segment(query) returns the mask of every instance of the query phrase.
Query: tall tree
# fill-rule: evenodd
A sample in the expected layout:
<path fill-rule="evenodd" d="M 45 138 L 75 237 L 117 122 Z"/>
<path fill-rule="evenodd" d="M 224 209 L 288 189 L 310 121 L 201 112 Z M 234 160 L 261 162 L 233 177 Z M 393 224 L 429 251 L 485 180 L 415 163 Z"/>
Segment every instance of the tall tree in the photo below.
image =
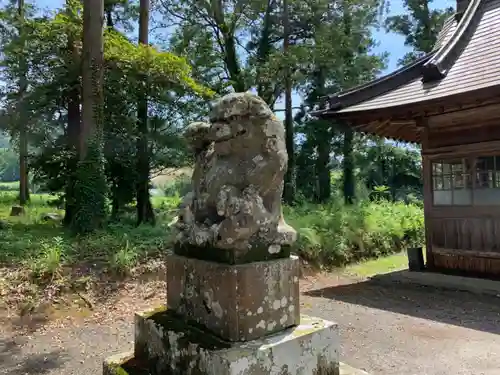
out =
<path fill-rule="evenodd" d="M 19 88 L 18 111 L 18 117 L 19 121 L 17 125 L 19 132 L 19 164 L 20 168 L 19 199 L 20 205 L 24 206 L 29 201 L 28 168 L 28 150 L 27 127 L 27 119 L 25 114 L 25 110 L 22 106 L 23 100 L 27 90 L 27 65 L 26 60 L 22 54 L 19 62 L 20 66 Z M 21 40 L 21 47 L 24 43 L 25 33 L 25 4 L 24 0 L 18 0 L 18 10 L 19 20 L 18 33 Z"/>
<path fill-rule="evenodd" d="M 437 37 L 446 19 L 454 14 L 454 10 L 451 6 L 444 9 L 431 9 L 432 0 L 404 0 L 404 7 L 408 12 L 405 14 L 388 17 L 386 21 L 386 26 L 387 30 L 394 32 L 405 37 L 405 45 L 412 48 L 412 51 L 407 53 L 398 61 L 399 65 L 405 65 L 427 53 L 431 52 L 436 43 Z"/>
<path fill-rule="evenodd" d="M 76 199 L 74 189 L 75 181 L 75 177 L 74 173 L 77 166 L 79 150 L 79 139 L 81 128 L 81 111 L 80 107 L 81 101 L 81 86 L 80 82 L 81 74 L 79 67 L 81 66 L 81 58 L 78 43 L 73 32 L 67 32 L 66 61 L 65 60 L 66 72 L 66 78 L 68 83 L 65 87 L 64 95 L 67 111 L 66 146 L 69 155 L 67 163 L 68 167 L 67 182 L 65 185 L 65 215 L 63 221 L 64 226 L 70 226 L 73 220 L 76 207 Z M 65 13 L 69 20 L 75 21 L 74 17 L 78 7 L 71 0 L 67 0 L 65 6 Z"/>
<path fill-rule="evenodd" d="M 344 0 L 342 3 L 343 20 L 342 24 L 344 37 L 343 50 L 344 62 L 345 66 L 343 87 L 346 88 L 352 85 L 358 77 L 357 78 L 354 69 L 354 51 L 351 43 L 352 35 L 352 18 L 349 0 Z M 344 200 L 346 204 L 350 204 L 354 203 L 355 193 L 354 162 L 353 161 L 353 146 L 354 134 L 352 128 L 348 127 L 344 127 L 343 154 L 343 188 Z"/>
<path fill-rule="evenodd" d="M 77 233 L 88 233 L 100 228 L 104 223 L 107 215 L 106 204 L 106 183 L 104 170 L 103 145 L 102 133 L 103 129 L 103 97 L 104 31 L 104 0 L 83 0 L 83 25 L 82 98 L 82 124 L 80 133 L 79 152 L 79 159 L 77 170 L 75 187 L 76 209 L 73 227 Z"/>
<path fill-rule="evenodd" d="M 300 123 L 299 131 L 303 140 L 300 144 L 298 159 L 303 167 L 297 172 L 301 175 L 297 179 L 301 192 L 307 197 L 312 197 L 319 202 L 325 202 L 331 197 L 331 169 L 339 167 L 339 161 L 345 169 L 344 178 L 345 195 L 348 203 L 354 199 L 354 161 L 352 154 L 358 143 L 358 137 L 340 124 L 310 118 L 307 113 L 310 108 L 323 108 L 325 96 L 349 88 L 373 78 L 383 67 L 386 56 L 374 54 L 371 48 L 376 44 L 370 31 L 377 23 L 379 4 L 375 1 L 346 0 L 333 6 L 329 1 L 316 2 L 308 11 L 309 17 L 307 22 L 311 30 L 309 54 L 305 61 L 309 61 L 304 74 L 306 78 L 300 87 L 306 99 L 304 103 L 304 115 Z"/>
<path fill-rule="evenodd" d="M 138 132 L 137 141 L 137 185 L 136 189 L 137 199 L 137 225 L 145 222 L 155 225 L 155 217 L 152 205 L 150 199 L 149 189 L 150 167 L 148 137 L 148 108 L 147 89 L 148 85 L 147 78 L 144 74 L 142 83 L 144 87 L 138 102 L 138 124 L 137 128 Z M 149 22 L 149 16 L 150 0 L 140 0 L 139 35 L 139 45 L 148 46 Z"/>
<path fill-rule="evenodd" d="M 295 153 L 294 130 L 294 125 L 292 109 L 292 84 L 291 71 L 292 67 L 287 65 L 284 72 L 285 84 L 285 118 L 286 146 L 288 157 L 288 167 L 285 175 L 284 188 L 284 199 L 289 204 L 293 204 L 295 197 L 296 184 L 295 175 Z M 283 17 L 283 53 L 286 59 L 290 53 L 290 36 L 291 32 L 290 27 L 289 4 L 289 0 L 283 0 Z"/>

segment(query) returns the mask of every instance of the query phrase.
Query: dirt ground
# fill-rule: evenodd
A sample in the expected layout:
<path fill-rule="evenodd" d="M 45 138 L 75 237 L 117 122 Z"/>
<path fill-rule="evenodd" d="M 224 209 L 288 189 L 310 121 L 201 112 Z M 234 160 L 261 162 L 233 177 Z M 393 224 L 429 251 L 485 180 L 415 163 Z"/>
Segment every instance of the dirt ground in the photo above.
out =
<path fill-rule="evenodd" d="M 376 375 L 500 375 L 500 299 L 461 292 L 446 291 L 405 285 L 384 286 L 370 281 L 356 283 L 343 277 L 329 275 L 318 277 L 310 277 L 302 282 L 302 313 L 315 315 L 338 322 L 341 333 L 342 347 L 341 360 Z M 128 283 L 113 297 L 99 303 L 93 311 L 70 311 L 71 318 L 61 318 L 54 322 L 38 321 L 34 319 L 14 322 L 16 326 L 10 326 L 11 321 L 4 321 L 0 331 L 0 374 L 11 375 L 40 374 L 60 374 L 97 375 L 102 373 L 102 361 L 105 356 L 131 349 L 133 342 L 133 312 L 149 306 L 160 305 L 165 298 L 163 282 L 148 283 L 144 284 Z M 60 317 L 67 313 L 59 312 Z"/>

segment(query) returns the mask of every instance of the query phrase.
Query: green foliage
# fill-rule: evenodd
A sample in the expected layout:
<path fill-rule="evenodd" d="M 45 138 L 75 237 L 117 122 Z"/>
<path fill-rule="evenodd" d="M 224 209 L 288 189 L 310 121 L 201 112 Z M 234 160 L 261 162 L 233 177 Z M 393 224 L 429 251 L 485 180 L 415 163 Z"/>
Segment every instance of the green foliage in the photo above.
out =
<path fill-rule="evenodd" d="M 153 89 L 149 85 L 162 87 L 176 85 L 181 85 L 183 89 L 189 89 L 195 94 L 209 97 L 213 95 L 213 91 L 197 83 L 191 76 L 191 68 L 187 63 L 185 59 L 168 52 L 159 51 L 150 46 L 138 45 L 133 44 L 124 36 L 120 33 L 111 30 L 107 30 L 105 41 L 105 57 L 106 63 L 118 69 L 124 74 L 139 81 L 143 77 L 147 77 L 148 81 L 148 93 Z"/>
<path fill-rule="evenodd" d="M 119 250 L 112 255 L 109 261 L 110 269 L 114 272 L 121 275 L 125 275 L 129 274 L 131 270 L 138 261 L 138 253 L 137 249 L 130 245 L 129 239 L 125 239 L 125 245 Z"/>
<path fill-rule="evenodd" d="M 335 202 L 322 205 L 303 204 L 293 208 L 286 208 L 285 213 L 285 220 L 299 232 L 299 239 L 295 247 L 295 251 L 304 258 L 320 265 L 331 266 L 339 266 L 365 259 L 378 257 L 399 252 L 407 247 L 421 246 L 424 242 L 424 226 L 422 209 L 418 206 L 401 203 L 393 203 L 386 201 L 364 202 L 358 205 L 348 206 Z"/>
<path fill-rule="evenodd" d="M 437 37 L 443 25 L 447 18 L 453 15 L 454 11 L 454 7 L 448 7 L 444 9 L 430 9 L 431 0 L 405 0 L 404 3 L 406 14 L 388 17 L 386 21 L 386 29 L 401 35 L 405 37 L 405 45 L 412 48 L 412 51 L 407 53 L 404 57 L 399 60 L 399 65 L 404 65 L 408 64 L 427 53 L 431 52 L 436 43 Z"/>
<path fill-rule="evenodd" d="M 43 240 L 40 244 L 40 253 L 29 261 L 28 264 L 34 278 L 44 279 L 57 277 L 63 264 L 66 252 L 64 239 L 61 237 L 56 237 L 50 240 Z"/>
<path fill-rule="evenodd" d="M 164 188 L 164 192 L 166 196 L 174 196 L 178 195 L 181 197 L 190 192 L 192 188 L 190 176 L 179 176 L 172 181 L 165 184 Z"/>

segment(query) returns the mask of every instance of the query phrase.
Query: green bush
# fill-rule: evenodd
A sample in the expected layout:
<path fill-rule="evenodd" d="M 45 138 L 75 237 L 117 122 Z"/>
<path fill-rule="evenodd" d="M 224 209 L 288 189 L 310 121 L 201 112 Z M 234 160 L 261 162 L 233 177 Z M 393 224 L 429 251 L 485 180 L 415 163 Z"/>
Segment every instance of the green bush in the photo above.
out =
<path fill-rule="evenodd" d="M 381 201 L 373 202 L 366 201 L 350 207 L 336 202 L 324 205 L 304 204 L 293 208 L 285 207 L 285 220 L 298 231 L 299 237 L 294 247 L 294 251 L 306 260 L 327 266 L 339 266 L 364 259 L 373 258 L 401 251 L 410 246 L 421 246 L 424 242 L 424 226 L 422 209 L 418 205 Z"/>
<path fill-rule="evenodd" d="M 181 197 L 185 195 L 190 192 L 192 188 L 191 185 L 191 176 L 181 176 L 168 183 L 164 185 L 164 190 L 165 196 L 169 197 L 176 196 L 176 195 Z"/>

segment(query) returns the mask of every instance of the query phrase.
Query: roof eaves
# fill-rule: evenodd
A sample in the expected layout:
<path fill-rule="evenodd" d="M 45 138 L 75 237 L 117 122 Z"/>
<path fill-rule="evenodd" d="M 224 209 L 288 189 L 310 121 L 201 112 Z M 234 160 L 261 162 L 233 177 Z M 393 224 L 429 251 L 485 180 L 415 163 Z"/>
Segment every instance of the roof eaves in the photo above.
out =
<path fill-rule="evenodd" d="M 471 26 L 481 4 L 482 0 L 472 0 L 460 20 L 455 30 L 446 43 L 442 45 L 436 53 L 422 66 L 422 82 L 426 83 L 439 80 L 445 77 L 449 69 L 448 65 L 459 46 L 462 39 Z"/>
<path fill-rule="evenodd" d="M 357 104 L 394 89 L 420 76 L 422 67 L 437 51 L 433 51 L 416 60 L 410 64 L 403 67 L 391 73 L 374 80 L 345 91 L 332 95 L 328 97 L 328 110 L 334 111 Z"/>

